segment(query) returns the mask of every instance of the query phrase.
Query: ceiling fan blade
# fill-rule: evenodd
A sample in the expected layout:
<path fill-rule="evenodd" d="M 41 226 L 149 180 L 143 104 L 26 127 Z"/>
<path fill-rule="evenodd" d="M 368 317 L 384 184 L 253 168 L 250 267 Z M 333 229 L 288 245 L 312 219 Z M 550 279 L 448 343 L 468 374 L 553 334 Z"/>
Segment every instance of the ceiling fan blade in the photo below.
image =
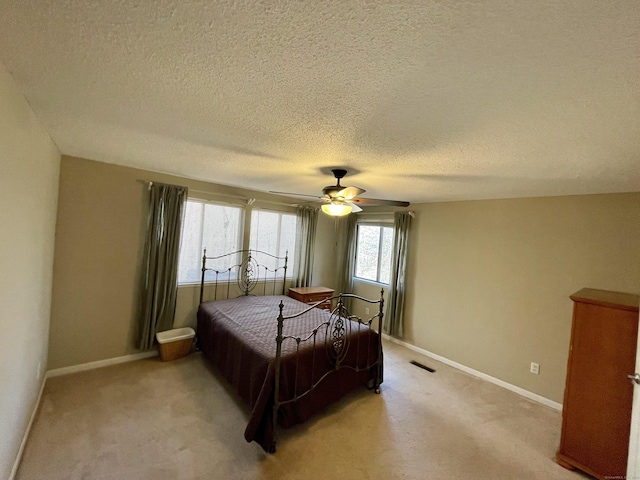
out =
<path fill-rule="evenodd" d="M 349 201 L 352 199 L 365 192 L 366 190 L 354 186 L 350 186 L 344 188 L 335 194 L 335 196 L 344 198 L 345 200 Z"/>
<path fill-rule="evenodd" d="M 373 206 L 378 205 L 393 206 L 408 207 L 410 204 L 410 202 L 403 201 L 387 200 L 382 199 L 360 198 L 354 198 L 349 201 L 359 205 L 369 205 Z"/>
<path fill-rule="evenodd" d="M 270 191 L 269 192 L 269 193 L 276 194 L 291 196 L 300 196 L 318 199 L 324 197 L 319 197 L 316 195 L 311 195 L 295 193 L 288 192 Z"/>
<path fill-rule="evenodd" d="M 362 209 L 358 206 L 353 203 L 349 202 L 346 202 L 343 204 L 351 206 L 352 210 L 351 209 L 351 213 L 357 213 L 362 211 Z"/>

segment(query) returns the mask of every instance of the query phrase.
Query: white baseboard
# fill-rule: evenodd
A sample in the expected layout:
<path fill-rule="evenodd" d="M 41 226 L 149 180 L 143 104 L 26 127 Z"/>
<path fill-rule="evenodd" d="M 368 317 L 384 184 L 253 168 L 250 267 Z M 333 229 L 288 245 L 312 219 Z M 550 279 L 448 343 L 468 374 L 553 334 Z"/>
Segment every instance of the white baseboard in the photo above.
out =
<path fill-rule="evenodd" d="M 38 410 L 40 405 L 43 392 L 46 381 L 46 374 L 42 380 L 38 396 L 36 401 L 29 421 L 26 430 L 25 430 L 21 444 L 15 459 L 13 467 L 9 475 L 8 480 L 14 480 L 16 474 L 19 467 L 24 450 L 34 421 Z"/>
<path fill-rule="evenodd" d="M 151 357 L 159 355 L 156 349 L 151 351 L 143 352 L 119 357 L 91 362 L 83 364 L 60 368 L 47 371 L 46 377 L 48 378 L 99 368 L 107 366 L 119 364 Z"/>
<path fill-rule="evenodd" d="M 408 349 L 465 372 L 469 374 L 514 392 L 529 399 L 559 411 L 562 411 L 562 404 L 551 400 L 539 395 L 496 378 L 451 360 L 390 336 L 383 333 L 383 338 L 387 340 L 400 345 Z"/>

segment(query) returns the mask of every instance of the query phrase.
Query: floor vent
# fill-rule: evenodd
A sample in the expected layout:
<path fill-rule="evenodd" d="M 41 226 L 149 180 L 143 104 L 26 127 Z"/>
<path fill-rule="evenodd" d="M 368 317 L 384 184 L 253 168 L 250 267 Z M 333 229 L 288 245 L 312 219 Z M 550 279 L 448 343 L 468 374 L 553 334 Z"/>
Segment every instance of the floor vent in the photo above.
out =
<path fill-rule="evenodd" d="M 436 371 L 435 369 L 431 368 L 420 363 L 412 360 L 413 361 L 410 361 L 411 364 L 423 369 L 431 373 L 435 373 Z"/>

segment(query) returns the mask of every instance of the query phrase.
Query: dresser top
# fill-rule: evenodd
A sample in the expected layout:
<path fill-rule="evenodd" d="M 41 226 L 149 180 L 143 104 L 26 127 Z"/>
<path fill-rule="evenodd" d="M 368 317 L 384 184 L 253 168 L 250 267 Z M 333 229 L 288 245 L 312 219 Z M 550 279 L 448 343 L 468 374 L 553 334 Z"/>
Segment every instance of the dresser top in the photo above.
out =
<path fill-rule="evenodd" d="M 637 312 L 639 309 L 640 296 L 633 294 L 588 288 L 583 288 L 569 297 L 574 301 L 577 302 L 587 303 L 618 308 Z"/>
<path fill-rule="evenodd" d="M 335 290 L 320 286 L 314 287 L 297 287 L 289 288 L 289 290 L 301 295 L 312 294 L 332 294 Z"/>

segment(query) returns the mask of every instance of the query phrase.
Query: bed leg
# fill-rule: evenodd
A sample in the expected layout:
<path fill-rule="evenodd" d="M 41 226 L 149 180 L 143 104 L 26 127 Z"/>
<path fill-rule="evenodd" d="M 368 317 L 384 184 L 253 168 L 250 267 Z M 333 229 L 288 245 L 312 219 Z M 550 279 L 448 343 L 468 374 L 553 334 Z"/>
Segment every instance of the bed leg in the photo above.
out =
<path fill-rule="evenodd" d="M 373 389 L 376 395 L 381 393 L 381 389 L 380 387 L 381 383 L 378 375 L 377 374 L 373 385 Z"/>
<path fill-rule="evenodd" d="M 380 294 L 379 306 L 378 321 L 378 343 L 377 347 L 378 351 L 378 355 L 376 371 L 375 388 L 375 394 L 381 394 L 380 386 L 383 381 L 383 358 L 382 337 L 383 329 L 384 307 L 384 289 L 381 289 Z"/>
<path fill-rule="evenodd" d="M 284 304 L 282 299 L 279 304 L 279 313 L 277 323 L 276 349 L 275 362 L 275 373 L 273 399 L 272 416 L 273 431 L 272 438 L 269 448 L 269 453 L 275 453 L 276 449 L 276 440 L 275 442 L 279 404 L 280 373 L 283 336 L 283 327 L 284 319 L 283 312 Z"/>

